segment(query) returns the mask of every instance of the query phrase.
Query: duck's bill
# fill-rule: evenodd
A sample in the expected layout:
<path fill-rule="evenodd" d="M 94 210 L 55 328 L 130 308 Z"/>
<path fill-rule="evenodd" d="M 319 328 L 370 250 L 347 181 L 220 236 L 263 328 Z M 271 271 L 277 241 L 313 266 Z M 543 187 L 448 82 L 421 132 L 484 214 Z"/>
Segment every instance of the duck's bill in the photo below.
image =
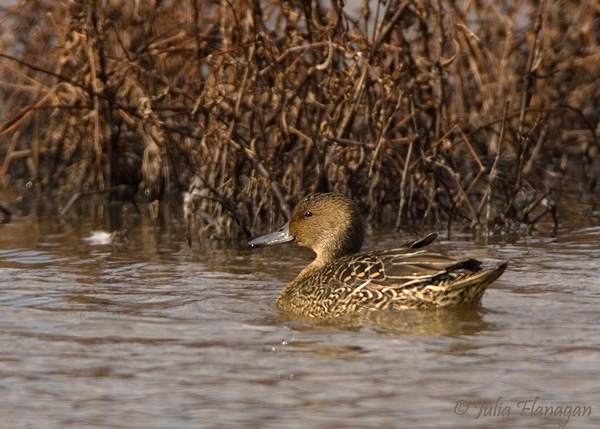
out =
<path fill-rule="evenodd" d="M 289 242 L 295 239 L 295 237 L 289 233 L 289 223 L 287 223 L 276 231 L 272 233 L 256 238 L 248 242 L 248 246 L 253 247 L 259 247 L 272 245 Z"/>

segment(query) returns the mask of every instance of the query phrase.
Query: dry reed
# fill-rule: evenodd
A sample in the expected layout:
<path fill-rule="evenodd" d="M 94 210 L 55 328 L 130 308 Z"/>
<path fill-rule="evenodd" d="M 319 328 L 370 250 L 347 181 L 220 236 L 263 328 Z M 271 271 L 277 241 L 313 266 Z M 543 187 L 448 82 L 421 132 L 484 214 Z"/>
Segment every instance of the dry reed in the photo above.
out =
<path fill-rule="evenodd" d="M 553 199 L 572 192 L 596 194 L 599 175 L 600 59 L 600 9 L 594 0 L 557 2 L 547 1 L 458 2 L 425 0 L 342 2 L 250 0 L 201 1 L 99 0 L 54 2 L 31 0 L 12 6 L 0 6 L 0 100 L 3 112 L 0 127 L 0 180 L 5 185 L 31 183 L 39 197 L 59 201 L 64 216 L 80 197 L 96 193 L 136 201 L 183 201 L 186 216 L 198 236 L 227 237 L 252 234 L 281 223 L 301 196 L 312 191 L 338 191 L 357 199 L 369 220 L 395 225 L 447 224 L 460 220 L 487 231 L 534 224 L 546 211 L 556 216 Z"/>

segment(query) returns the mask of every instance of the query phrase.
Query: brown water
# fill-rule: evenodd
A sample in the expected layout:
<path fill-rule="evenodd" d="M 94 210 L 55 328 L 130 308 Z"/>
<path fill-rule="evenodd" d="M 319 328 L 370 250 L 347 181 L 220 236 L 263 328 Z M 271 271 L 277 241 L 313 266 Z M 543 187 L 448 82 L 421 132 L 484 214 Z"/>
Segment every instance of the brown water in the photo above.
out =
<path fill-rule="evenodd" d="M 131 223 L 126 240 L 119 236 L 114 244 L 98 245 L 85 240 L 95 228 L 88 222 L 62 225 L 30 215 L 0 226 L 0 428 L 129 428 L 264 427 L 268 428 L 401 427 L 595 427 L 600 425 L 600 227 L 598 218 L 580 216 L 583 208 L 575 204 L 561 210 L 561 227 L 556 237 L 551 237 L 549 224 L 541 224 L 538 233 L 511 243 L 475 244 L 464 237 L 441 239 L 431 247 L 452 253 L 466 253 L 490 263 L 510 259 L 509 270 L 486 292 L 483 309 L 385 314 L 362 325 L 341 326 L 290 321 L 279 317 L 274 305 L 278 292 L 311 258 L 310 252 L 288 245 L 273 249 L 251 250 L 236 244 L 185 247 L 184 225 L 174 220 L 168 233 L 140 221 Z M 415 237 L 370 234 L 369 247 L 393 246 Z"/>

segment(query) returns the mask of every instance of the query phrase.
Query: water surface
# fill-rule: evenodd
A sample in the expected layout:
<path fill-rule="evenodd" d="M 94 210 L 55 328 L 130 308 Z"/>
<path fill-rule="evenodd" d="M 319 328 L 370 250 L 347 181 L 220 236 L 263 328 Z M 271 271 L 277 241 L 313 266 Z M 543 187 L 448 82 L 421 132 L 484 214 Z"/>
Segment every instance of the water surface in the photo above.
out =
<path fill-rule="evenodd" d="M 195 243 L 191 249 L 186 246 L 184 226 L 175 219 L 168 230 L 156 228 L 144 219 L 129 223 L 127 234 L 103 245 L 86 240 L 96 228 L 90 221 L 67 225 L 33 215 L 17 217 L 0 229 L 0 426 L 10 428 L 129 428 L 264 427 L 269 428 L 406 427 L 597 427 L 600 423 L 600 315 L 600 220 L 582 216 L 582 207 L 575 204 L 561 209 L 561 228 L 553 238 L 550 225 L 542 223 L 532 236 L 492 244 L 476 243 L 464 236 L 441 237 L 431 247 L 453 254 L 469 254 L 490 264 L 509 259 L 509 268 L 484 296 L 483 308 L 378 315 L 367 321 L 350 320 L 342 324 L 297 322 L 280 316 L 274 306 L 279 291 L 311 260 L 311 252 L 289 245 L 255 251 L 235 243 Z M 415 237 L 371 232 L 368 247 L 392 247 Z"/>

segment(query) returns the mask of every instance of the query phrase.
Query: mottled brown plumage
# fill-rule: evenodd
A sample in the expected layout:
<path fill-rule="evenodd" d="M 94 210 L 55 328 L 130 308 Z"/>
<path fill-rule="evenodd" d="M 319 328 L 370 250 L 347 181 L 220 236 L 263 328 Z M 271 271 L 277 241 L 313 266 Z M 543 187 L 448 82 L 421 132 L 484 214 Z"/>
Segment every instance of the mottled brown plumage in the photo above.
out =
<path fill-rule="evenodd" d="M 289 223 L 276 232 L 253 240 L 249 244 L 254 247 L 296 240 L 299 245 L 312 248 L 317 254 L 316 259 L 301 272 L 298 277 L 283 289 L 277 301 L 278 309 L 303 317 L 324 318 L 368 310 L 387 309 L 429 308 L 475 304 L 479 304 L 487 286 L 501 275 L 506 267 L 506 263 L 484 271 L 480 270 L 480 262 L 473 259 L 457 260 L 422 248 L 435 239 L 434 234 L 401 248 L 377 251 L 359 252 L 364 240 L 364 227 L 356 204 L 346 197 L 338 194 L 312 194 L 303 199 L 295 208 Z"/>

